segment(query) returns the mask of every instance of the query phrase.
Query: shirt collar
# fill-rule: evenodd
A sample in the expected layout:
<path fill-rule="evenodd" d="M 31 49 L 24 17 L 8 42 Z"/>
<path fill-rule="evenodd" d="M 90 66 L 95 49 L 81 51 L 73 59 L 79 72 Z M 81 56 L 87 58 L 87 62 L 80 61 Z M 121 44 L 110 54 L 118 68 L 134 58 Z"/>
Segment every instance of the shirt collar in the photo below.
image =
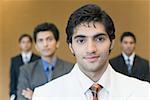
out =
<path fill-rule="evenodd" d="M 111 65 L 109 63 L 105 71 L 102 76 L 98 82 L 103 88 L 104 89 L 108 92 L 110 91 L 111 75 Z"/>
<path fill-rule="evenodd" d="M 21 52 L 21 54 L 23 58 L 27 57 L 30 58 L 32 54 L 31 50 L 30 52 L 24 53 L 26 52 Z"/>
<path fill-rule="evenodd" d="M 83 92 L 86 93 L 93 84 L 94 83 L 96 82 L 94 82 L 83 73 L 79 68 L 78 64 L 75 64 L 75 67 L 74 67 L 76 71 L 75 72 L 79 74 L 77 74 L 77 78 L 78 78 L 81 85 L 83 89 Z M 99 83 L 103 88 L 104 89 L 108 92 L 110 91 L 110 73 L 111 69 L 109 68 L 112 66 L 108 65 L 106 71 L 105 71 L 100 79 L 97 83 Z"/>
<path fill-rule="evenodd" d="M 129 57 L 123 52 L 122 53 L 123 57 L 126 63 L 128 59 L 130 59 L 130 64 L 133 65 L 135 54 L 136 53 L 131 53 L 133 54 Z"/>
<path fill-rule="evenodd" d="M 123 51 L 122 54 L 125 60 L 127 60 L 129 57 L 130 60 L 134 59 L 135 55 L 135 53 L 132 53 L 132 55 L 128 57 Z"/>
<path fill-rule="evenodd" d="M 55 67 L 57 59 L 55 56 L 54 59 L 53 58 L 51 63 L 49 63 L 45 60 L 41 58 L 41 59 L 44 69 L 45 72 L 49 66 L 50 69 L 53 69 Z"/>

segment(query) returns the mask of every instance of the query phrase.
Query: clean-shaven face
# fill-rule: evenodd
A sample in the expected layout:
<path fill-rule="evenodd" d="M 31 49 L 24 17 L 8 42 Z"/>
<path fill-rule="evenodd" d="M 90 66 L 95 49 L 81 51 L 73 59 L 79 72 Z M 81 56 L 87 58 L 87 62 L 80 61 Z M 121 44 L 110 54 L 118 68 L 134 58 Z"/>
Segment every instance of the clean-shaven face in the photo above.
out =
<path fill-rule="evenodd" d="M 107 67 L 108 64 L 109 52 L 110 47 L 111 43 L 109 39 L 108 34 L 106 32 L 103 24 L 99 23 L 98 22 L 93 24 L 93 22 L 89 23 L 90 24 L 84 23 L 79 25 L 75 28 L 74 33 L 72 39 L 72 45 L 70 42 L 69 46 L 72 52 L 73 53 L 74 53 L 77 60 L 78 65 L 79 63 L 79 68 L 85 73 L 92 72 L 96 72 L 101 70 Z"/>
<path fill-rule="evenodd" d="M 122 50 L 125 54 L 129 56 L 134 52 L 135 48 L 135 42 L 133 38 L 134 37 L 129 36 L 125 36 L 127 37 L 124 37 L 121 43 Z"/>
<path fill-rule="evenodd" d="M 56 50 L 57 49 L 59 45 L 57 41 L 56 41 L 54 36 L 52 32 L 50 31 L 41 31 L 43 32 L 39 32 L 37 35 L 36 42 L 36 48 L 40 53 L 42 57 L 51 57 L 55 54 Z"/>
<path fill-rule="evenodd" d="M 29 52 L 32 48 L 32 43 L 29 38 L 30 37 L 23 37 L 21 40 L 19 46 L 20 44 L 20 49 L 24 52 Z"/>

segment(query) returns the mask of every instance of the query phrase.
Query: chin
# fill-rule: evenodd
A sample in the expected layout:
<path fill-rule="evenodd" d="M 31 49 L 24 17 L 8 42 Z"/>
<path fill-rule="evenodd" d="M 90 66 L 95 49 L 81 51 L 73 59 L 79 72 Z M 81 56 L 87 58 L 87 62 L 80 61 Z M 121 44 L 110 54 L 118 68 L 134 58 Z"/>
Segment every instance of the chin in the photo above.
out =
<path fill-rule="evenodd" d="M 44 54 L 45 57 L 51 57 L 53 55 L 49 54 Z"/>

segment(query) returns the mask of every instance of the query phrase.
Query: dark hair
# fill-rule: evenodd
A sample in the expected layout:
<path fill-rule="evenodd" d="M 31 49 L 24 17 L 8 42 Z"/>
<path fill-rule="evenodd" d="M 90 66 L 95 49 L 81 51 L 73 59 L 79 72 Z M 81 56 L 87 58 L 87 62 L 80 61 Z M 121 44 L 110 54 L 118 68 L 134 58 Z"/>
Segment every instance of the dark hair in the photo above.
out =
<path fill-rule="evenodd" d="M 37 35 L 39 32 L 46 31 L 51 31 L 53 34 L 56 41 L 60 40 L 59 39 L 59 31 L 56 26 L 52 23 L 45 22 L 45 23 L 40 24 L 35 27 L 33 34 L 34 41 L 36 42 Z"/>
<path fill-rule="evenodd" d="M 121 43 L 123 41 L 124 37 L 132 37 L 133 38 L 135 43 L 136 43 L 136 39 L 135 35 L 131 32 L 123 32 L 121 36 L 120 41 Z"/>
<path fill-rule="evenodd" d="M 19 37 L 18 42 L 19 40 L 19 44 L 24 37 L 30 38 L 29 39 L 32 44 L 32 37 L 28 34 L 23 34 Z"/>
<path fill-rule="evenodd" d="M 115 28 L 112 20 L 108 14 L 103 11 L 102 11 L 100 7 L 94 4 L 88 4 L 86 5 L 81 7 L 72 13 L 68 21 L 66 29 L 67 37 L 67 43 L 72 43 L 72 37 L 74 30 L 76 26 L 81 24 L 82 23 L 87 23 L 89 24 L 91 22 L 101 22 L 105 27 L 105 28 L 111 42 L 114 38 L 115 40 Z"/>

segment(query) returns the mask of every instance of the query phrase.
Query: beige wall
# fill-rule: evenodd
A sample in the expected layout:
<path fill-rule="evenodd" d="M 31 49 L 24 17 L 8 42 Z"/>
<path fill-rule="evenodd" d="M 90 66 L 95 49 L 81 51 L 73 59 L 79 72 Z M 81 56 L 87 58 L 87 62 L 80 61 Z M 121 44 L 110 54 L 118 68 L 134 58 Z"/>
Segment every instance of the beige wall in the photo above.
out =
<path fill-rule="evenodd" d="M 116 42 L 115 46 L 112 52 L 111 57 L 116 55 L 120 53 L 119 40 L 118 41 L 120 34 L 124 31 L 133 31 L 137 37 L 138 42 L 137 43 L 136 52 L 140 55 L 145 58 L 150 59 L 149 47 L 149 43 L 148 39 L 150 38 L 150 18 L 150 8 L 147 8 L 150 4 L 149 0 L 97 0 L 93 0 L 93 2 L 89 2 L 92 0 L 1 0 L 0 3 L 0 99 L 3 100 L 8 100 L 8 95 L 9 77 L 9 73 L 10 57 L 14 56 L 15 55 L 19 52 L 18 45 L 18 37 L 19 37 L 21 33 L 29 33 L 31 34 L 35 25 L 42 22 L 46 21 L 53 22 L 57 25 L 60 30 L 61 34 L 61 38 L 60 40 L 61 42 L 60 47 L 57 52 L 57 54 L 60 58 L 64 58 L 66 60 L 73 62 L 75 61 L 69 50 L 65 41 L 66 36 L 65 33 L 65 28 L 68 17 L 72 11 L 73 11 L 80 6 L 84 4 L 91 3 L 95 3 L 101 5 L 102 8 L 111 15 L 114 21 L 116 28 L 116 36 L 117 34 Z"/>
<path fill-rule="evenodd" d="M 3 66 L 2 61 L 2 33 L 1 35 L 2 31 L 2 3 L 0 1 L 0 100 L 2 96 L 2 88 L 3 84 L 4 84 L 6 83 L 2 83 L 2 76 L 3 78 L 2 73 L 2 64 Z"/>

